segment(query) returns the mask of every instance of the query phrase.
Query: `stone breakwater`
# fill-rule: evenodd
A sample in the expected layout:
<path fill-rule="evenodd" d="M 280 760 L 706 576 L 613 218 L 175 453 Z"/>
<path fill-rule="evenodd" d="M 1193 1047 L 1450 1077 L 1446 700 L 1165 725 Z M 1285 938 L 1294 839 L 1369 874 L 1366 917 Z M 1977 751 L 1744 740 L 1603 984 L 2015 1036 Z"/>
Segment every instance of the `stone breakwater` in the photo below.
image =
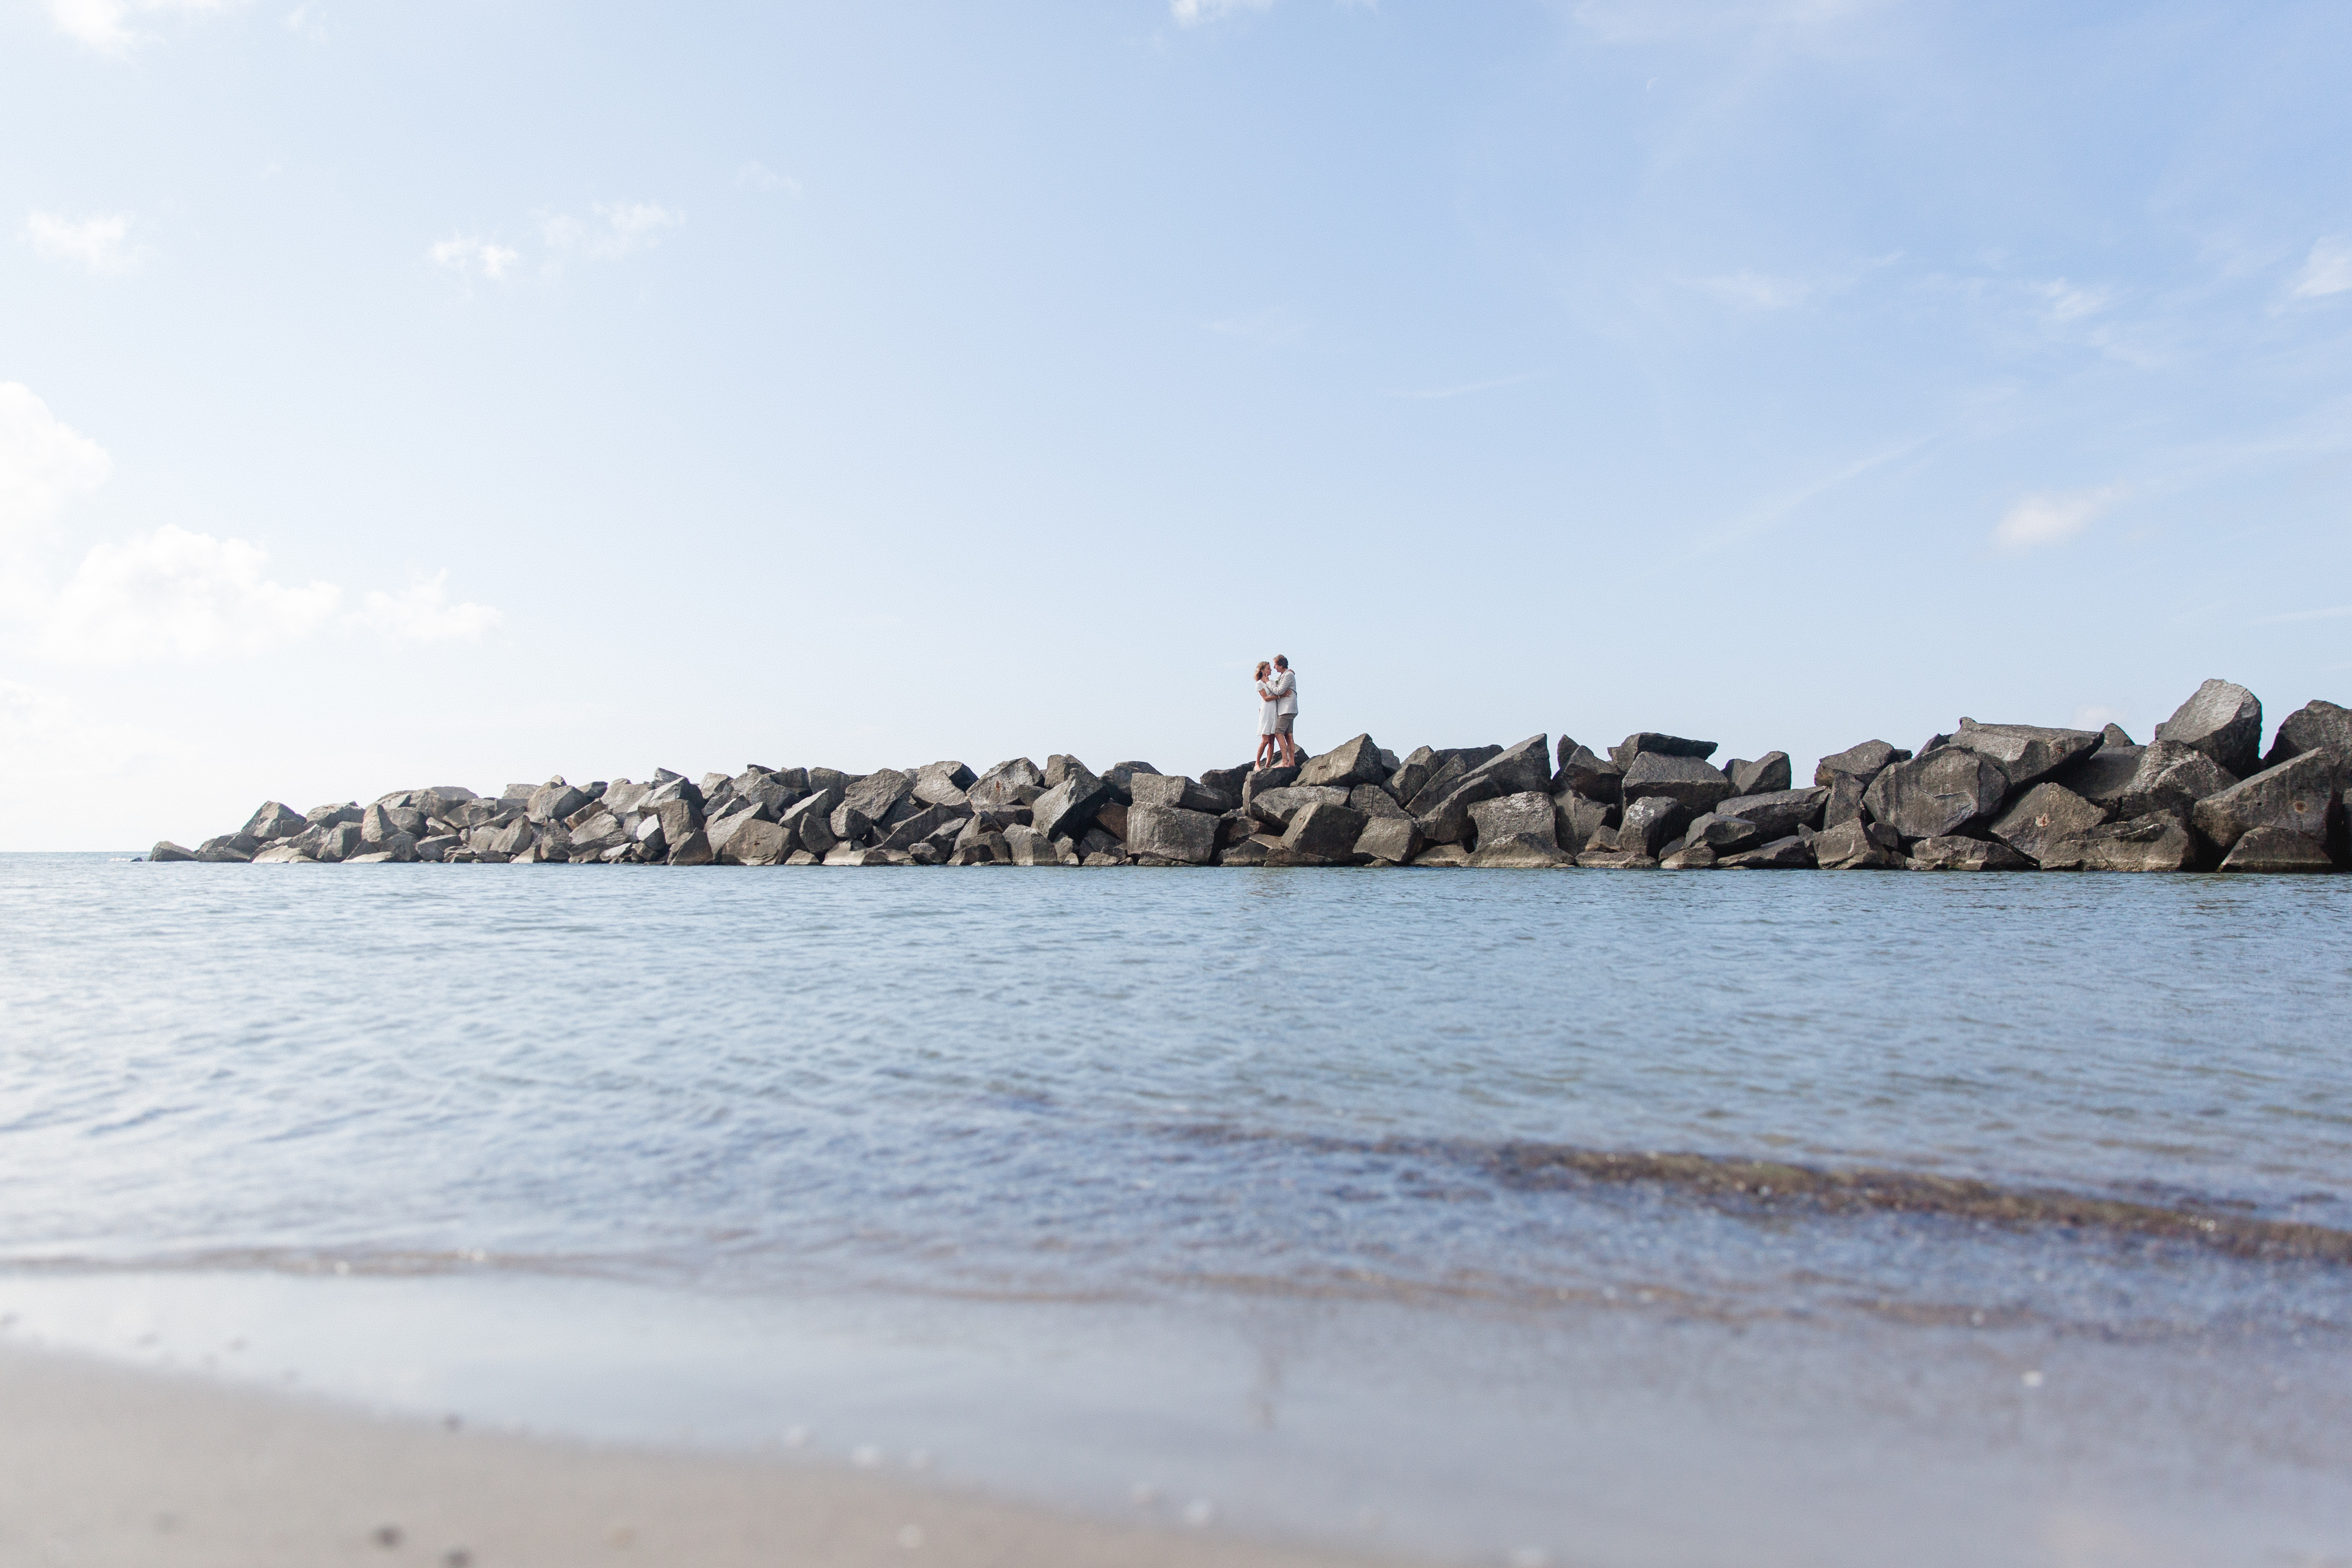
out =
<path fill-rule="evenodd" d="M 1074 756 L 1008 760 L 979 774 L 958 761 L 856 775 L 827 768 L 751 766 L 735 774 L 509 785 L 495 798 L 445 785 L 298 812 L 268 801 L 239 829 L 191 849 L 158 843 L 151 861 L 727 864 L 737 865 L 1292 866 L 2319 872 L 2350 866 L 2344 801 L 2352 779 L 2352 710 L 2315 701 L 2283 721 L 2266 754 L 2261 702 L 2242 686 L 2209 679 L 2143 746 L 2113 724 L 2102 731 L 1963 721 L 1912 752 L 1873 739 L 1821 760 L 1801 789 L 1783 752 L 1714 764 L 1715 742 L 1639 731 L 1601 755 L 1569 738 L 1396 754 L 1362 734 L 1294 768 L 1213 770 L 1196 779 L 1124 761 L 1097 773 Z"/>

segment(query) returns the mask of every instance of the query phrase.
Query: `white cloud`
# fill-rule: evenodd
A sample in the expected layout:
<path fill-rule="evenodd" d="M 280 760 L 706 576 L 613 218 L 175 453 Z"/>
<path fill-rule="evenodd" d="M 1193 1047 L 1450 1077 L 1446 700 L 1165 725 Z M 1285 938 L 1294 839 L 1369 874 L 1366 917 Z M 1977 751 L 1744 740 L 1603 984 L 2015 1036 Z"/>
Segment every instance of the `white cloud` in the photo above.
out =
<path fill-rule="evenodd" d="M 2327 237 L 2315 242 L 2307 260 L 2290 288 L 2290 299 L 2317 299 L 2352 290 L 2352 240 L 2343 237 Z"/>
<path fill-rule="evenodd" d="M 595 204 L 592 219 L 584 220 L 559 213 L 541 216 L 542 234 L 552 247 L 598 259 L 614 259 L 656 243 L 661 230 L 683 225 L 685 216 L 650 202 Z"/>
<path fill-rule="evenodd" d="M 1802 302 L 1813 292 L 1813 286 L 1802 279 L 1776 278 L 1744 270 L 1733 275 L 1698 280 L 1698 287 L 1727 300 L 1758 310 L 1784 310 Z"/>
<path fill-rule="evenodd" d="M 356 619 L 362 624 L 397 637 L 425 642 L 473 640 L 502 622 L 501 613 L 494 607 L 472 603 L 445 605 L 448 572 L 445 569 L 430 577 L 418 579 L 399 595 L 370 591 Z"/>
<path fill-rule="evenodd" d="M 2002 550 L 2017 553 L 2062 542 L 2077 534 L 2121 497 L 2122 487 L 2112 485 L 2071 492 L 2046 492 L 2023 497 L 2000 518 L 1993 531 L 1993 542 Z"/>
<path fill-rule="evenodd" d="M 296 588 L 266 578 L 267 552 L 244 540 L 224 540 L 167 525 L 120 545 L 102 543 L 92 548 L 53 601 L 42 629 L 39 647 L 45 657 L 64 661 L 109 664 L 256 655 L 305 637 L 331 618 L 341 597 L 339 586 L 319 581 Z"/>
<path fill-rule="evenodd" d="M 1190 26 L 1214 20 L 1239 11 L 1267 9 L 1273 0 L 1170 0 L 1171 16 L 1181 25 Z"/>
<path fill-rule="evenodd" d="M 132 219 L 129 215 L 100 215 L 76 221 L 53 214 L 35 211 L 27 216 L 26 230 L 37 253 L 48 259 L 70 262 L 98 275 L 122 275 L 136 269 L 140 257 L 125 244 Z"/>
<path fill-rule="evenodd" d="M 20 383 L 0 383 L 0 549 L 38 542 L 49 533 L 67 501 L 75 495 L 98 489 L 109 476 L 111 461 L 101 447 L 56 418 L 45 402 Z"/>
<path fill-rule="evenodd" d="M 802 195 L 803 187 L 800 182 L 791 175 L 774 172 L 757 160 L 751 160 L 742 164 L 735 175 L 735 184 L 764 191 L 782 191 L 795 196 Z"/>
<path fill-rule="evenodd" d="M 2104 290 L 2074 287 L 2064 277 L 2033 286 L 2033 290 L 2048 301 L 2047 312 L 2051 320 L 2057 322 L 2066 322 L 2094 314 L 2106 308 L 2110 299 Z"/>
<path fill-rule="evenodd" d="M 137 31 L 128 24 L 133 13 L 207 12 L 221 9 L 225 0 L 46 0 L 51 20 L 56 29 L 101 52 L 120 57 L 127 54 L 136 46 L 153 41 L 152 35 Z"/>
<path fill-rule="evenodd" d="M 520 258 L 519 251 L 481 239 L 459 236 L 433 245 L 427 254 L 435 264 L 467 275 L 478 276 L 492 281 L 502 281 Z"/>

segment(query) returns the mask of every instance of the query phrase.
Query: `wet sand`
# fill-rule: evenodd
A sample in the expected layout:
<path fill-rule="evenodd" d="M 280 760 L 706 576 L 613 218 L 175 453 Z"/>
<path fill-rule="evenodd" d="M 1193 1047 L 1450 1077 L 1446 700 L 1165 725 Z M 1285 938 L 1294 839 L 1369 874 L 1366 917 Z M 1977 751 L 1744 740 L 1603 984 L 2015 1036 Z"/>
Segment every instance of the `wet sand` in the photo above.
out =
<path fill-rule="evenodd" d="M 1319 1550 L 1236 1540 L 1210 1529 L 1171 1531 L 1099 1521 L 822 1463 L 586 1447 L 440 1425 L 374 1418 L 345 1408 L 44 1352 L 0 1350 L 0 1561 L 20 1567 L 276 1568 L 341 1563 L 467 1568 L 641 1563 L 698 1568 L 791 1564 L 970 1565 L 1323 1568 L 1373 1561 Z"/>

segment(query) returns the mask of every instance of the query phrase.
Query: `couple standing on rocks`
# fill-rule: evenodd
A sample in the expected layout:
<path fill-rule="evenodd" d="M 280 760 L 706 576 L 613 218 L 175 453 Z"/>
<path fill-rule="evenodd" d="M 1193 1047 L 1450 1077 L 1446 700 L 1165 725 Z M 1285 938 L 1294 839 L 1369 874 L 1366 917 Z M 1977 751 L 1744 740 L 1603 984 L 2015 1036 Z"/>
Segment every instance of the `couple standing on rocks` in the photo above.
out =
<path fill-rule="evenodd" d="M 1259 661 L 1254 677 L 1260 701 L 1259 742 L 1253 766 L 1297 766 L 1297 751 L 1293 733 L 1295 717 L 1297 710 L 1297 679 L 1285 656 L 1277 655 L 1270 663 Z"/>

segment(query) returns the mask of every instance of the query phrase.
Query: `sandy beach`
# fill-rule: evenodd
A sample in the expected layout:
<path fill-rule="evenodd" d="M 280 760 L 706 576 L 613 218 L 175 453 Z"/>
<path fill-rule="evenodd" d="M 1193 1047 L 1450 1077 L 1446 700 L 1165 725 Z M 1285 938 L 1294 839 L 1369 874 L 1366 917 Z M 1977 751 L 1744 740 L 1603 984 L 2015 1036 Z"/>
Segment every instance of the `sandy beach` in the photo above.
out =
<path fill-rule="evenodd" d="M 1098 1521 L 817 1462 L 590 1447 L 443 1425 L 381 1419 L 335 1405 L 17 1347 L 0 1354 L 0 1559 L 19 1566 L 240 1568 L 350 1563 L 467 1568 L 640 1563 L 730 1568 L 739 1564 L 1132 1564 L 1139 1568 L 1303 1568 L 1370 1560 L 1230 1538 L 1210 1529 L 1175 1532 Z"/>

